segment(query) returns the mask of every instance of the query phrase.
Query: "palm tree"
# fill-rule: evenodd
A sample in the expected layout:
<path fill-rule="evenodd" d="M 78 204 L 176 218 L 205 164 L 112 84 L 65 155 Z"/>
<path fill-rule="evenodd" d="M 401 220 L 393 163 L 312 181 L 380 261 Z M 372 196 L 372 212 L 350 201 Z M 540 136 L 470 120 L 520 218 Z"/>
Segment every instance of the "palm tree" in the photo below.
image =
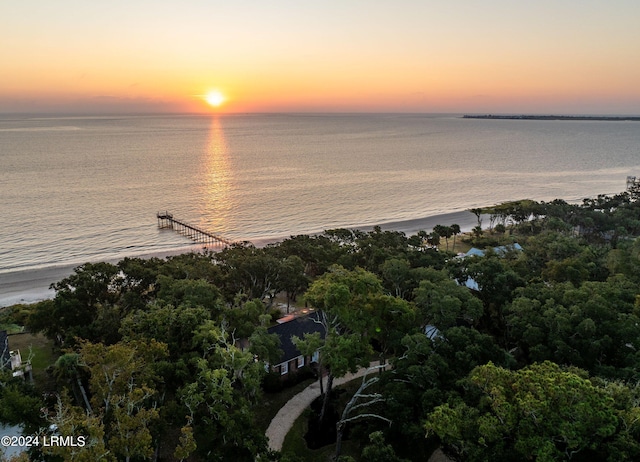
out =
<path fill-rule="evenodd" d="M 450 227 L 451 230 L 454 238 L 453 243 L 452 251 L 455 252 L 456 237 L 461 231 L 460 226 L 457 224 L 452 224 Z"/>
<path fill-rule="evenodd" d="M 80 392 L 83 401 L 89 414 L 92 414 L 92 409 L 82 382 L 81 375 L 81 370 L 82 366 L 78 363 L 79 355 L 74 353 L 68 353 L 59 357 L 54 366 L 53 372 L 56 379 L 61 380 L 66 380 L 70 384 L 77 402 L 81 402 L 80 397 L 78 392 Z"/>
<path fill-rule="evenodd" d="M 428 235 L 427 239 L 427 243 L 432 247 L 436 249 L 439 244 L 440 240 L 440 236 L 437 232 L 433 231 L 432 233 Z"/>
<path fill-rule="evenodd" d="M 448 251 L 448 238 L 450 238 L 453 234 L 452 228 L 449 226 L 438 225 L 434 226 L 433 231 L 437 233 L 440 237 L 444 237 L 445 238 L 446 246 L 446 251 Z"/>

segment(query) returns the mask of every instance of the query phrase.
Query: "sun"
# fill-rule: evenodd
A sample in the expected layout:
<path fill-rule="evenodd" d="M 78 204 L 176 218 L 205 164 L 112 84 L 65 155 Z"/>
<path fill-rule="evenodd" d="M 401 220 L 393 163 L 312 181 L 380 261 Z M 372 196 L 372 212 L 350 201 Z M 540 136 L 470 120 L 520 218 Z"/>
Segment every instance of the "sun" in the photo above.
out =
<path fill-rule="evenodd" d="M 218 91 L 212 91 L 208 93 L 207 93 L 205 97 L 206 102 L 211 106 L 214 107 L 218 107 L 222 105 L 224 103 L 225 99 L 224 95 Z"/>

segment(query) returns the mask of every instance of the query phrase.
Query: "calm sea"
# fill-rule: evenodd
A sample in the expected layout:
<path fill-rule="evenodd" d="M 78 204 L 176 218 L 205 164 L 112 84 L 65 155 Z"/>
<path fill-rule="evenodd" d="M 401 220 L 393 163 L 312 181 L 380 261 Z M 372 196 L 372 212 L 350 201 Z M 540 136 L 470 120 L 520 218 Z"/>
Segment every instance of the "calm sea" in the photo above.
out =
<path fill-rule="evenodd" d="M 156 211 L 166 211 L 230 239 L 248 240 L 317 232 L 326 229 L 408 220 L 521 198 L 576 200 L 601 193 L 615 193 L 624 190 L 626 175 L 640 175 L 640 123 L 628 122 L 473 120 L 454 116 L 412 115 L 298 115 L 62 117 L 0 117 L 0 272 L 167 251 L 187 246 L 189 241 L 173 232 L 157 230 Z"/>

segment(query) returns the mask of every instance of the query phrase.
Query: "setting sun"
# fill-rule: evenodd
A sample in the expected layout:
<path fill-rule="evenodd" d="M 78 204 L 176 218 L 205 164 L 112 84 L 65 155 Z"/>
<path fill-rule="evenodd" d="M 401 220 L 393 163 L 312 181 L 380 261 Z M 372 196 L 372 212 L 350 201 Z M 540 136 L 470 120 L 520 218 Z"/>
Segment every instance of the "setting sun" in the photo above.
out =
<path fill-rule="evenodd" d="M 209 92 L 206 96 L 205 99 L 209 105 L 215 107 L 219 107 L 225 101 L 225 97 L 218 91 L 211 91 L 213 92 Z"/>

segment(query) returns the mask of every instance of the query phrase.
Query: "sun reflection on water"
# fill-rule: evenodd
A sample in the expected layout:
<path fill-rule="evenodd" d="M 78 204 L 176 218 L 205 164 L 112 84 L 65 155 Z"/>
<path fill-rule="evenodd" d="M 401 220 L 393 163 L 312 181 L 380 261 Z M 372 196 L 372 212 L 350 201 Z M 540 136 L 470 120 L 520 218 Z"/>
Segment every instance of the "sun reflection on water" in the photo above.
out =
<path fill-rule="evenodd" d="M 200 212 L 206 229 L 215 233 L 220 233 L 222 237 L 229 238 L 231 212 L 233 207 L 233 202 L 230 192 L 232 184 L 232 170 L 228 147 L 226 142 L 220 117 L 214 116 L 211 121 L 206 152 L 203 156 L 203 166 L 205 173 L 202 190 L 203 208 Z"/>

